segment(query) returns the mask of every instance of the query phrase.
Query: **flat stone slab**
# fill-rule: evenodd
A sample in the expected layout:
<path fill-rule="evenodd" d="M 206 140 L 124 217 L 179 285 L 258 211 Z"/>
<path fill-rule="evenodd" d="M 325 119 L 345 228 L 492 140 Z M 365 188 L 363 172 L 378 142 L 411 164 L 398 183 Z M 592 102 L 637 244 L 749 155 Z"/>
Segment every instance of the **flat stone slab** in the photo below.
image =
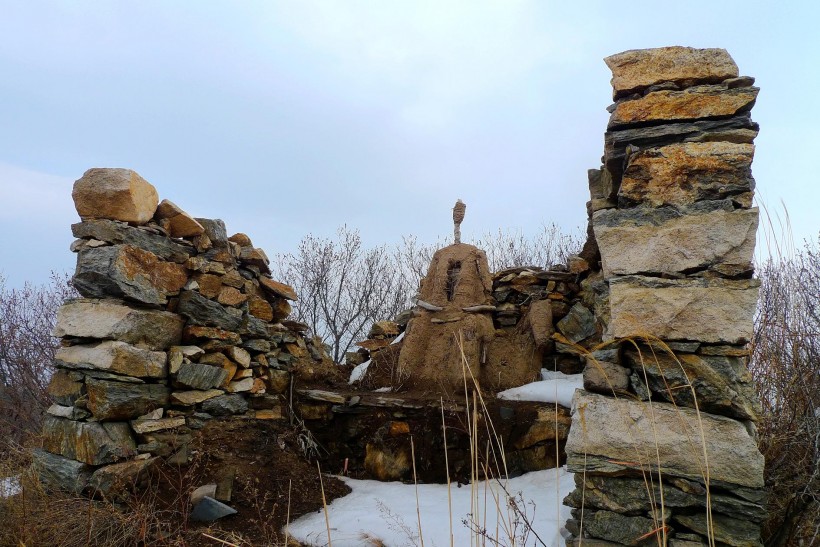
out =
<path fill-rule="evenodd" d="M 663 474 L 696 480 L 702 483 L 708 465 L 710 480 L 753 488 L 763 488 L 764 459 L 755 442 L 742 423 L 728 418 L 712 415 L 686 408 L 678 408 L 666 403 L 652 403 L 614 398 L 578 390 L 573 399 L 572 424 L 566 446 L 568 471 L 578 473 L 583 472 L 586 453 L 588 463 L 596 465 L 597 469 L 616 473 L 620 469 L 660 468 Z"/>
<path fill-rule="evenodd" d="M 58 365 L 70 368 L 103 370 L 140 378 L 164 378 L 166 374 L 166 363 L 167 353 L 142 349 L 120 341 L 107 341 L 92 345 L 79 345 L 59 348 L 54 356 Z"/>
<path fill-rule="evenodd" d="M 690 142 L 644 149 L 630 155 L 618 193 L 619 200 L 634 203 L 646 204 L 655 207 L 666 205 L 685 205 L 704 200 L 717 200 L 752 192 L 755 182 L 752 176 L 751 167 L 754 154 L 754 145 L 747 143 L 719 142 Z"/>
<path fill-rule="evenodd" d="M 607 334 L 610 338 L 620 338 L 650 336 L 668 340 L 687 340 L 715 343 L 744 344 L 751 339 L 753 332 L 753 316 L 756 308 L 759 284 L 758 280 L 705 279 L 701 278 L 676 280 L 635 276 L 624 276 L 610 280 L 610 321 Z"/>
<path fill-rule="evenodd" d="M 642 123 L 669 121 L 679 121 L 731 116 L 752 109 L 760 88 L 755 87 L 735 88 L 731 89 L 720 85 L 705 85 L 688 88 L 682 91 L 671 91 L 667 90 L 652 92 L 641 98 L 617 103 L 608 123 L 608 129 L 612 129 Z"/>
<path fill-rule="evenodd" d="M 605 62 L 612 72 L 613 99 L 643 90 L 650 86 L 664 82 L 681 83 L 685 81 L 694 81 L 700 83 L 717 83 L 729 78 L 737 77 L 739 73 L 737 65 L 726 50 L 717 48 L 698 49 L 689 47 L 673 46 L 649 49 L 629 50 L 604 58 Z"/>
<path fill-rule="evenodd" d="M 155 310 L 135 309 L 115 300 L 101 299 L 75 299 L 67 302 L 60 307 L 57 313 L 57 319 L 53 334 L 56 337 L 72 337 L 117 340 L 153 350 L 163 350 L 180 343 L 184 321 L 181 317 L 173 313 Z"/>
<path fill-rule="evenodd" d="M 112 381 L 103 381 L 88 378 L 86 382 L 88 397 L 88 408 L 97 420 L 126 420 L 138 417 L 159 408 L 163 408 L 168 403 L 170 390 L 167 386 L 155 384 L 136 384 Z"/>
<path fill-rule="evenodd" d="M 604 276 L 650 273 L 657 274 L 684 273 L 709 269 L 726 274 L 735 275 L 751 271 L 759 213 L 757 208 L 733 210 L 730 203 L 726 203 L 727 207 L 711 211 L 680 211 L 670 208 L 651 209 L 643 208 L 602 210 L 593 214 L 593 228 L 601 255 Z"/>

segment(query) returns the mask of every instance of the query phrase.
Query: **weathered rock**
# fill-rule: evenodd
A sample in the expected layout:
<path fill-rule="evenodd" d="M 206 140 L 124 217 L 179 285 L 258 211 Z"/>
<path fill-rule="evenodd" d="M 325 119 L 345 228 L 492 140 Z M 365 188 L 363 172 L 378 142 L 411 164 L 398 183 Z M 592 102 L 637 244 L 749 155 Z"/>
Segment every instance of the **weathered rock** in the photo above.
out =
<path fill-rule="evenodd" d="M 594 316 L 590 310 L 580 303 L 576 303 L 570 310 L 568 314 L 558 322 L 556 326 L 559 331 L 565 335 L 568 340 L 575 343 L 579 342 L 595 334 L 595 320 Z"/>
<path fill-rule="evenodd" d="M 72 283 L 82 295 L 89 298 L 119 297 L 150 305 L 165 305 L 168 295 L 177 294 L 187 281 L 187 274 L 184 267 L 176 263 L 163 261 L 152 253 L 129 245 L 114 245 L 114 246 L 85 249 L 78 253 L 77 268 Z"/>
<path fill-rule="evenodd" d="M 738 76 L 738 67 L 725 49 L 710 48 L 704 49 L 676 46 L 649 49 L 629 50 L 604 58 L 605 62 L 612 72 L 613 99 L 615 99 L 635 93 L 662 82 L 672 82 L 679 84 L 688 82 L 703 83 L 716 83 Z"/>
<path fill-rule="evenodd" d="M 199 390 L 207 390 L 222 385 L 229 373 L 222 366 L 212 366 L 200 363 L 183 363 L 178 372 L 176 378 L 176 383 L 188 387 Z"/>
<path fill-rule="evenodd" d="M 186 406 L 192 406 L 207 400 L 224 394 L 224 391 L 217 389 L 210 389 L 205 391 L 200 390 L 186 391 L 176 391 L 171 393 L 170 398 L 171 403 Z"/>
<path fill-rule="evenodd" d="M 584 531 L 592 537 L 614 542 L 624 545 L 641 545 L 649 538 L 654 538 L 652 531 L 658 527 L 652 519 L 639 516 L 626 516 L 608 511 L 587 511 L 584 516 Z"/>
<path fill-rule="evenodd" d="M 86 384 L 88 395 L 88 408 L 97 420 L 127 420 L 140 416 L 157 408 L 161 408 L 168 403 L 169 390 L 165 385 L 149 384 L 135 384 L 87 379 Z"/>
<path fill-rule="evenodd" d="M 272 279 L 263 275 L 259 277 L 260 286 L 275 296 L 285 299 L 296 301 L 298 298 L 293 288 L 286 284 L 275 281 Z"/>
<path fill-rule="evenodd" d="M 543 349 L 547 347 L 551 341 L 551 337 L 554 332 L 553 322 L 552 307 L 549 300 L 535 300 L 530 305 L 528 316 L 530 328 L 536 348 Z"/>
<path fill-rule="evenodd" d="M 198 289 L 201 295 L 211 299 L 217 298 L 222 288 L 222 280 L 224 276 L 222 276 L 211 274 L 196 274 L 194 277 L 198 285 Z"/>
<path fill-rule="evenodd" d="M 242 343 L 239 333 L 224 330 L 212 327 L 208 327 L 196 325 L 187 325 L 183 331 L 183 342 L 191 343 L 200 340 L 214 340 L 224 342 L 226 347 Z"/>
<path fill-rule="evenodd" d="M 57 404 L 52 404 L 46 411 L 46 413 L 52 416 L 76 420 L 82 420 L 87 418 L 92 415 L 87 410 L 72 406 L 64 406 Z"/>
<path fill-rule="evenodd" d="M 750 87 L 729 89 L 721 85 L 702 85 L 679 91 L 657 91 L 640 98 L 617 103 L 610 117 L 608 129 L 613 129 L 634 124 L 652 122 L 689 120 L 718 117 L 728 117 L 751 109 L 756 99 L 759 89 L 755 87 Z"/>
<path fill-rule="evenodd" d="M 64 370 L 59 369 L 54 372 L 49 383 L 48 392 L 54 402 L 61 405 L 72 406 L 85 393 L 84 382 L 80 379 L 76 379 L 74 374 Z"/>
<path fill-rule="evenodd" d="M 220 290 L 217 300 L 220 304 L 227 306 L 238 307 L 245 303 L 248 299 L 248 295 L 242 293 L 235 288 L 227 286 L 223 286 Z"/>
<path fill-rule="evenodd" d="M 368 338 L 385 337 L 391 338 L 397 336 L 400 331 L 399 325 L 391 321 L 376 321 L 369 330 Z"/>
<path fill-rule="evenodd" d="M 228 241 L 226 227 L 224 221 L 217 219 L 194 218 L 205 230 L 205 234 L 213 246 L 218 249 L 228 247 Z"/>
<path fill-rule="evenodd" d="M 243 379 L 232 381 L 225 387 L 226 391 L 231 393 L 246 392 L 250 391 L 254 386 L 254 378 L 243 378 Z"/>
<path fill-rule="evenodd" d="M 629 386 L 629 371 L 623 367 L 607 361 L 600 361 L 588 359 L 583 371 L 584 390 L 611 395 L 615 393 L 627 393 Z"/>
<path fill-rule="evenodd" d="M 639 469 L 643 466 L 660 466 L 664 476 L 675 476 L 703 482 L 704 466 L 704 449 L 708 458 L 710 479 L 715 483 L 738 485 L 753 488 L 762 488 L 764 458 L 741 422 L 663 403 L 647 403 L 623 399 L 617 399 L 578 390 L 573 401 L 573 420 L 566 446 L 568 471 L 583 472 L 585 458 L 589 469 L 599 472 L 614 472 L 625 469 Z M 702 435 L 705 442 L 705 449 L 701 444 Z"/>
<path fill-rule="evenodd" d="M 609 335 L 616 338 L 651 335 L 659 338 L 673 340 L 695 340 L 703 342 L 741 344 L 751 339 L 753 331 L 752 319 L 756 308 L 759 280 L 696 279 L 670 280 L 637 276 L 625 276 L 610 280 L 610 303 L 611 315 L 608 331 Z"/>
<path fill-rule="evenodd" d="M 751 271 L 758 217 L 758 210 L 730 210 L 731 204 L 724 202 L 728 207 L 695 215 L 701 211 L 681 211 L 670 208 L 652 209 L 642 208 L 598 211 L 593 216 L 595 235 L 601 254 L 604 276 L 649 273 L 660 274 L 687 273 L 709 269 L 732 276 Z"/>
<path fill-rule="evenodd" d="M 184 321 L 181 317 L 173 313 L 154 310 L 135 309 L 114 300 L 86 299 L 76 299 L 68 301 L 58 309 L 55 329 L 53 333 L 55 337 L 70 337 L 104 339 L 112 339 L 153 350 L 163 350 L 180 342 Z"/>
<path fill-rule="evenodd" d="M 161 226 L 168 232 L 171 237 L 193 237 L 203 234 L 205 231 L 203 226 L 170 200 L 164 199 L 159 204 L 156 210 L 155 215 Z"/>
<path fill-rule="evenodd" d="M 144 224 L 152 218 L 157 207 L 158 197 L 156 189 L 134 171 L 127 169 L 101 168 L 93 168 L 86 171 L 83 176 L 74 183 L 72 195 L 77 213 L 84 219 L 101 218 L 119 220 L 139 225 Z"/>
<path fill-rule="evenodd" d="M 85 487 L 91 475 L 93 468 L 84 463 L 39 449 L 33 449 L 32 454 L 32 462 L 40 480 L 44 484 L 77 494 L 81 493 Z"/>
<path fill-rule="evenodd" d="M 202 403 L 202 410 L 214 416 L 224 416 L 244 413 L 248 410 L 248 406 L 247 402 L 243 396 L 238 394 L 227 394 L 209 399 Z"/>
<path fill-rule="evenodd" d="M 549 440 L 561 440 L 566 439 L 571 422 L 571 418 L 563 408 L 543 408 L 538 408 L 536 418 L 532 422 L 528 430 L 514 442 L 515 449 L 521 449 L 531 447 L 537 443 Z"/>
<path fill-rule="evenodd" d="M 367 443 L 364 466 L 368 474 L 381 481 L 395 481 L 400 480 L 408 475 L 411 469 L 411 462 L 409 445 L 405 446 L 392 447 L 386 446 L 376 443 Z"/>
<path fill-rule="evenodd" d="M 131 426 L 135 433 L 140 434 L 144 434 L 149 433 L 182 427 L 186 424 L 186 420 L 184 416 L 177 416 L 179 417 L 174 417 L 155 419 L 139 420 L 131 421 Z"/>
<path fill-rule="evenodd" d="M 736 418 L 757 421 L 761 412 L 760 405 L 752 376 L 741 358 L 735 357 L 676 354 L 674 357 L 659 349 L 652 351 L 644 347 L 640 353 L 632 347 L 625 354 L 631 367 L 639 371 L 638 377 L 642 383 L 648 379 L 650 391 L 667 401 L 694 408 L 693 389 L 697 398 L 698 406 L 702 411 L 731 416 Z"/>
<path fill-rule="evenodd" d="M 702 535 L 709 533 L 717 542 L 735 547 L 756 547 L 764 545 L 760 539 L 760 523 L 716 515 L 712 515 L 712 524 L 711 531 L 707 524 L 706 514 L 696 514 L 694 515 L 675 515 L 674 520 L 686 527 Z"/>
<path fill-rule="evenodd" d="M 620 183 L 626 156 L 626 148 L 630 145 L 640 148 L 655 148 L 682 142 L 701 142 L 722 141 L 738 143 L 752 143 L 760 128 L 747 113 L 729 119 L 719 120 L 702 120 L 694 122 L 671 123 L 662 125 L 609 131 L 605 133 L 605 166 L 612 176 L 615 192 Z"/>
<path fill-rule="evenodd" d="M 90 369 L 95 369 L 113 372 L 139 378 L 164 378 L 166 374 L 166 353 L 138 348 L 124 342 L 116 341 L 107 341 L 96 344 L 62 347 L 57 350 L 55 358 L 58 365 L 69 368 Z"/>
<path fill-rule="evenodd" d="M 656 207 L 664 205 L 686 205 L 703 200 L 719 200 L 751 192 L 755 186 L 751 168 L 755 145 L 744 143 L 722 142 L 693 142 L 675 144 L 654 148 L 644 149 L 630 155 L 618 193 L 619 200 L 628 203 L 643 203 Z"/>
<path fill-rule="evenodd" d="M 257 297 L 250 297 L 248 304 L 248 310 L 250 314 L 264 321 L 272 321 L 274 315 L 272 306 L 264 299 Z"/>
<path fill-rule="evenodd" d="M 157 457 L 147 459 L 138 459 L 106 466 L 95 471 L 89 480 L 88 487 L 94 494 L 101 495 L 108 499 L 121 500 L 125 499 L 130 491 L 136 488 L 145 479 L 150 468 L 158 462 Z"/>
<path fill-rule="evenodd" d="M 227 356 L 231 358 L 235 362 L 244 368 L 248 368 L 251 364 L 251 357 L 249 353 L 244 349 L 238 346 L 234 346 L 227 349 L 226 352 Z"/>
<path fill-rule="evenodd" d="M 284 321 L 289 316 L 292 311 L 292 307 L 286 299 L 282 298 L 276 298 L 271 301 L 272 313 L 272 321 L 277 322 Z"/>
<path fill-rule="evenodd" d="M 242 323 L 242 312 L 238 309 L 227 307 L 208 299 L 194 291 L 183 291 L 179 298 L 178 313 L 186 317 L 191 324 L 210 326 L 229 331 L 235 331 L 239 329 Z"/>
<path fill-rule="evenodd" d="M 238 512 L 229 506 L 208 496 L 204 496 L 195 506 L 190 515 L 190 519 L 194 521 L 205 522 L 212 522 L 224 517 L 232 515 Z"/>
<path fill-rule="evenodd" d="M 44 420 L 43 433 L 43 447 L 46 451 L 91 465 L 99 465 L 113 462 L 136 455 L 135 445 L 128 424 L 124 422 L 109 422 L 105 423 L 91 422 L 80 422 L 47 416 Z"/>
<path fill-rule="evenodd" d="M 274 393 L 285 393 L 290 384 L 290 373 L 282 370 L 271 369 L 268 374 L 270 391 Z"/>
<path fill-rule="evenodd" d="M 193 249 L 187 246 L 163 236 L 150 232 L 144 229 L 133 227 L 121 222 L 103 219 L 75 223 L 71 227 L 73 236 L 78 238 L 93 239 L 113 244 L 126 244 L 149 251 L 161 259 L 182 264 L 189 259 Z"/>

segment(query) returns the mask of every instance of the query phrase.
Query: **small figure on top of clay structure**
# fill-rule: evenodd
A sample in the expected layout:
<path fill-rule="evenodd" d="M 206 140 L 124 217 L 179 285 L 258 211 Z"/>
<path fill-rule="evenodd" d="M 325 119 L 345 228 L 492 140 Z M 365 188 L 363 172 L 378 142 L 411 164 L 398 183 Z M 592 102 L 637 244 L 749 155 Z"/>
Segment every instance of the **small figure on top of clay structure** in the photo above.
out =
<path fill-rule="evenodd" d="M 466 209 L 466 204 L 459 199 L 458 199 L 453 209 L 454 233 L 454 244 L 461 244 L 461 236 L 460 225 L 464 218 Z"/>

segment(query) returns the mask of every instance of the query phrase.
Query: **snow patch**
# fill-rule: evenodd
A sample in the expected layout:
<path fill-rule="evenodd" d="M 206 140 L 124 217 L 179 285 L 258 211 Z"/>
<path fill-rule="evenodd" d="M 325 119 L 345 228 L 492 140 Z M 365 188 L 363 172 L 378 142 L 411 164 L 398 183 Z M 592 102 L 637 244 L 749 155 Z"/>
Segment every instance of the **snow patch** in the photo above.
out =
<path fill-rule="evenodd" d="M 21 488 L 20 483 L 19 476 L 13 476 L 0 479 L 0 498 L 5 498 L 13 496 L 21 492 Z"/>
<path fill-rule="evenodd" d="M 356 366 L 351 373 L 349 381 L 349 384 L 353 384 L 358 381 L 362 379 L 368 368 L 372 360 L 368 360 Z"/>
<path fill-rule="evenodd" d="M 353 489 L 347 496 L 335 500 L 328 506 L 331 540 L 335 547 L 369 545 L 368 538 L 377 539 L 390 546 L 419 545 L 419 530 L 415 487 L 411 484 L 340 478 Z M 418 485 L 418 506 L 421 516 L 421 531 L 426 545 L 450 546 L 450 514 L 452 518 L 454 545 L 470 545 L 471 532 L 463 522 L 472 513 L 481 517 L 480 525 L 494 538 L 498 529 L 498 539 L 503 544 L 513 544 L 505 530 L 511 530 L 514 514 L 508 509 L 506 493 L 498 481 L 480 481 L 475 489 L 477 508 L 471 510 L 471 489 L 468 485 L 460 488 L 454 483 L 451 487 L 452 511 L 448 508 L 447 485 L 425 484 Z M 515 545 L 540 545 L 535 534 L 549 547 L 562 547 L 568 534 L 562 526 L 570 516 L 570 509 L 562 504 L 562 499 L 574 489 L 573 475 L 562 468 L 534 472 L 506 481 L 506 492 L 515 497 L 520 493 L 524 503 L 519 501 L 533 527 L 525 544 L 519 540 L 524 524 L 519 524 Z M 312 546 L 327 545 L 327 535 L 324 512 L 320 511 L 304 516 L 289 525 L 289 534 L 299 541 Z"/>

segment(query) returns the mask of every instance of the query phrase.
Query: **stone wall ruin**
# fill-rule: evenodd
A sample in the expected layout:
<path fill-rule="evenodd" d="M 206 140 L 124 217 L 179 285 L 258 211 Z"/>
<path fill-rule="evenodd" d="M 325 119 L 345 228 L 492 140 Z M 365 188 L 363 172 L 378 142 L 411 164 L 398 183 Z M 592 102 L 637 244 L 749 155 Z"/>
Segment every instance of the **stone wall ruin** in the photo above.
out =
<path fill-rule="evenodd" d="M 83 297 L 66 303 L 60 310 L 55 335 L 62 339 L 50 392 L 55 401 L 45 420 L 43 449 L 36 456 L 44 478 L 72 491 L 117 494 L 117 485 L 134 484 L 158 460 L 187 463 L 189 439 L 211 419 L 299 419 L 329 451 L 330 468 L 350 465 L 370 477 L 388 480 L 409 478 L 409 438 L 415 435 L 417 453 L 430 450 L 432 464 L 419 463 L 420 480 L 441 481 L 465 472 L 471 440 L 457 433 L 464 411 L 462 349 L 491 405 L 488 413 L 501 434 L 513 474 L 566 463 L 578 486 L 564 501 L 573 508 L 569 545 L 705 544 L 758 545 L 763 511 L 763 459 L 756 447 L 755 424 L 761 410 L 746 365 L 758 290 L 751 263 L 759 212 L 753 206 L 752 143 L 759 129 L 749 115 L 758 91 L 724 50 L 673 47 L 624 52 L 605 59 L 613 74 L 613 97 L 601 168 L 589 170 L 588 241 L 579 257 L 552 269 L 514 268 L 492 274 L 480 249 L 458 242 L 437 252 L 421 288 L 419 305 L 401 321 L 376 323 L 361 352 L 373 358 L 370 370 L 351 388 L 302 324 L 287 320 L 294 291 L 271 278 L 266 255 L 243 233 L 229 237 L 222 221 L 192 218 L 131 170 L 91 169 L 76 183 L 73 196 L 82 221 L 72 227 L 78 259 L 74 282 Z M 585 389 L 577 391 L 571 408 L 492 399 L 498 391 L 533 381 L 542 369 L 583 374 Z M 446 422 L 451 469 L 434 466 L 445 446 L 439 432 L 442 420 Z M 390 387 L 393 393 L 373 393 L 376 388 Z"/>

